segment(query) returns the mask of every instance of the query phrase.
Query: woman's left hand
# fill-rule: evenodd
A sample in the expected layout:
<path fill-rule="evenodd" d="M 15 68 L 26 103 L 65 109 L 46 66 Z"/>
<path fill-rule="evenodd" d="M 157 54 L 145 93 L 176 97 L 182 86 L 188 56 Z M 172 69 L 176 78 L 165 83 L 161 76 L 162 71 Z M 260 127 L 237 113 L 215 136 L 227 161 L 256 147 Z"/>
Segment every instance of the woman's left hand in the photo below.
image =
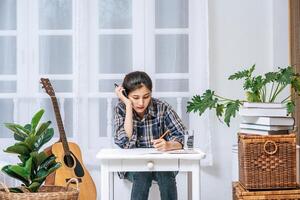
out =
<path fill-rule="evenodd" d="M 156 140 L 152 140 L 154 148 L 155 148 L 160 151 L 166 151 L 180 149 L 182 148 L 182 145 L 178 142 L 173 140 L 169 141 L 167 141 L 164 139 L 154 139 Z"/>

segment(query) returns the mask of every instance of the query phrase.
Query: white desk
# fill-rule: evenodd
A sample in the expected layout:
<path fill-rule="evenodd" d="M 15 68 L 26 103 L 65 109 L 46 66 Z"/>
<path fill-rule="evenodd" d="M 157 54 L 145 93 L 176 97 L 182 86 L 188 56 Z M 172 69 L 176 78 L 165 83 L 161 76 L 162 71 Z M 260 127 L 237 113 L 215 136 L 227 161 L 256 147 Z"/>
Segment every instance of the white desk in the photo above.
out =
<path fill-rule="evenodd" d="M 166 153 L 160 153 L 154 149 L 148 149 L 139 148 L 135 149 L 103 149 L 98 153 L 96 157 L 101 160 L 101 191 L 100 200 L 110 200 L 110 191 L 109 174 L 110 172 L 127 171 L 175 171 L 192 172 L 192 196 L 193 200 L 200 200 L 200 160 L 204 158 L 205 154 L 199 149 L 195 149 L 196 153 L 190 154 L 186 154 L 180 153 L 176 154 Z"/>

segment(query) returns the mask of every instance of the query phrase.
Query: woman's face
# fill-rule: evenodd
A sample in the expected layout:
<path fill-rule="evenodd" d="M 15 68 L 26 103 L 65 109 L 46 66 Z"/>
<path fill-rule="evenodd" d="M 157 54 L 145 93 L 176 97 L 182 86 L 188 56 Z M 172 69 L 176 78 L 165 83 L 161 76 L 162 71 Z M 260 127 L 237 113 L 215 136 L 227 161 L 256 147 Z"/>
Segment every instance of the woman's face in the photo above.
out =
<path fill-rule="evenodd" d="M 129 99 L 133 102 L 132 103 L 133 108 L 137 114 L 141 117 L 143 117 L 148 106 L 151 100 L 151 92 L 147 87 L 142 84 L 142 87 L 139 88 L 135 90 L 130 92 L 128 95 Z"/>

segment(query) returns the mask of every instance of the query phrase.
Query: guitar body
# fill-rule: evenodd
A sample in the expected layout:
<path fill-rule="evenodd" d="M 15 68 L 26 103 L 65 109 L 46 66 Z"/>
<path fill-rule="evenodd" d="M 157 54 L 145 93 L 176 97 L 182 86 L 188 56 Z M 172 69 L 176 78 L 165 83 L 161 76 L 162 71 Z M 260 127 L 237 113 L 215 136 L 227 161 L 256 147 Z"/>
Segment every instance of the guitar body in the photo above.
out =
<path fill-rule="evenodd" d="M 80 192 L 79 193 L 79 200 L 96 200 L 96 188 L 94 183 L 89 173 L 86 169 L 82 163 L 82 158 L 80 149 L 78 145 L 74 143 L 68 142 L 69 147 L 73 163 L 70 163 L 74 165 L 68 165 L 66 162 L 66 156 L 63 149 L 63 144 L 60 142 L 52 145 L 52 154 L 56 156 L 56 161 L 61 163 L 63 165 L 58 169 L 56 170 L 54 176 L 50 176 L 48 181 L 46 181 L 46 185 L 47 184 L 54 181 L 54 185 L 61 186 L 66 186 L 66 184 L 70 178 L 77 178 L 79 185 Z M 76 187 L 76 185 L 73 186 Z"/>

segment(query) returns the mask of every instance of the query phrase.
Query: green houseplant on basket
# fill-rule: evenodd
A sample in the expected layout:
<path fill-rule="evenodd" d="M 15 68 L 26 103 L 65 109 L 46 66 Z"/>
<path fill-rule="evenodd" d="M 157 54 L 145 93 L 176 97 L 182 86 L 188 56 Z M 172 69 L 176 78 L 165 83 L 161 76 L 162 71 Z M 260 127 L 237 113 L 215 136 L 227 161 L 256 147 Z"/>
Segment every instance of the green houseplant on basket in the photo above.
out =
<path fill-rule="evenodd" d="M 62 165 L 55 161 L 55 156 L 51 155 L 46 155 L 43 151 L 39 151 L 42 146 L 46 143 L 53 137 L 54 133 L 53 128 L 49 128 L 51 121 L 44 122 L 39 125 L 39 122 L 44 112 L 43 108 L 34 115 L 32 119 L 30 124 L 23 126 L 19 124 L 11 123 L 5 123 L 5 126 L 12 131 L 14 138 L 17 142 L 13 145 L 6 148 L 4 152 L 10 153 L 17 154 L 21 162 L 15 165 L 7 165 L 2 168 L 2 171 L 13 178 L 17 179 L 23 183 L 23 187 L 30 192 L 37 192 L 40 187 L 48 175 L 57 169 Z M 22 192 L 21 188 L 10 188 L 10 192 Z"/>
<path fill-rule="evenodd" d="M 73 200 L 78 200 L 79 192 L 77 179 L 72 178 L 67 182 L 67 187 L 59 186 L 45 186 L 43 184 L 47 176 L 53 172 L 62 165 L 54 160 L 57 158 L 53 155 L 47 155 L 44 151 L 40 151 L 41 147 L 53 137 L 54 133 L 53 128 L 50 128 L 51 121 L 39 123 L 44 113 L 44 109 L 40 109 L 31 119 L 31 123 L 24 126 L 14 123 L 5 123 L 5 126 L 12 131 L 14 139 L 17 141 L 14 145 L 8 147 L 3 151 L 10 153 L 17 154 L 20 161 L 20 163 L 13 165 L 6 165 L 0 170 L 10 176 L 22 182 L 21 187 L 7 188 L 4 184 L 0 182 L 0 200 L 21 200 L 25 199 L 36 200 L 66 200 L 64 199 Z M 77 190 L 68 186 L 69 184 L 75 181 L 77 184 Z M 1 184 L 3 188 L 1 190 Z"/>
<path fill-rule="evenodd" d="M 278 100 L 278 95 L 289 85 L 294 93 L 298 96 L 300 95 L 300 75 L 294 72 L 293 68 L 290 66 L 283 68 L 278 68 L 278 71 L 270 72 L 263 75 L 254 76 L 253 73 L 255 69 L 255 65 L 245 70 L 239 71 L 232 75 L 227 79 L 232 80 L 236 80 L 243 79 L 243 89 L 246 95 L 246 100 L 232 99 L 224 97 L 217 95 L 215 91 L 208 89 L 201 95 L 194 95 L 187 105 L 187 112 L 194 112 L 199 113 L 200 117 L 207 109 L 211 110 L 215 110 L 217 116 L 220 120 L 225 122 L 227 126 L 230 126 L 230 121 L 232 117 L 235 117 L 240 108 L 244 102 L 251 102 L 272 103 L 277 102 L 285 104 L 287 109 L 288 113 L 292 113 L 294 110 L 295 104 L 290 95 L 285 98 L 281 100 Z"/>

